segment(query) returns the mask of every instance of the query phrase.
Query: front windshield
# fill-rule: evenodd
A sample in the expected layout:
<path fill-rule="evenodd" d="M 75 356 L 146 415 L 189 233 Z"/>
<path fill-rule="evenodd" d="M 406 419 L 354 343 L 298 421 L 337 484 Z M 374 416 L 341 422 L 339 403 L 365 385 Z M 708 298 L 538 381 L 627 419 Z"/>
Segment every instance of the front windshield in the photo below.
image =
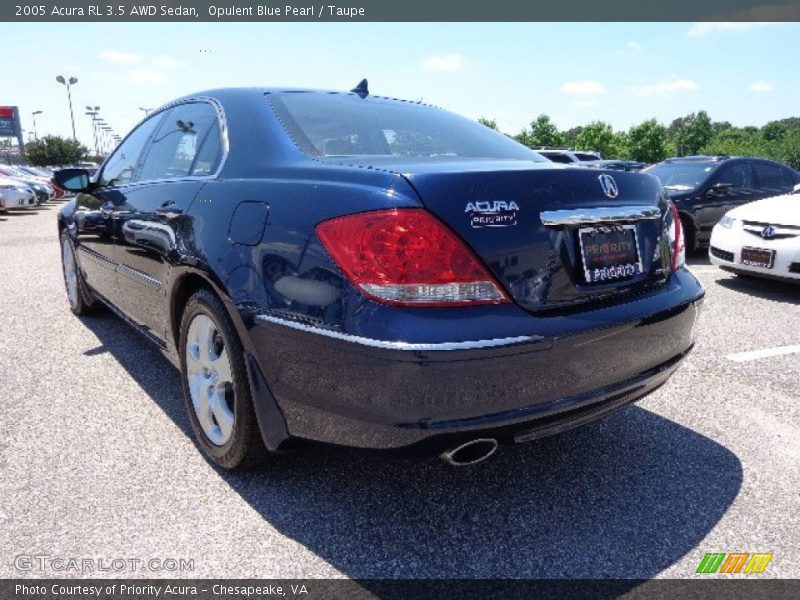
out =
<path fill-rule="evenodd" d="M 268 96 L 288 132 L 303 151 L 312 156 L 376 156 L 481 158 L 544 161 L 539 155 L 500 133 L 476 122 L 443 110 L 412 102 L 405 102 L 374 97 L 361 98 L 353 94 L 301 92 L 285 92 Z"/>
<path fill-rule="evenodd" d="M 646 171 L 647 173 L 658 177 L 664 187 L 669 190 L 682 191 L 687 191 L 697 188 L 708 176 L 713 171 L 717 165 L 705 162 L 691 163 L 688 162 L 684 163 L 664 163 L 658 164 Z"/>

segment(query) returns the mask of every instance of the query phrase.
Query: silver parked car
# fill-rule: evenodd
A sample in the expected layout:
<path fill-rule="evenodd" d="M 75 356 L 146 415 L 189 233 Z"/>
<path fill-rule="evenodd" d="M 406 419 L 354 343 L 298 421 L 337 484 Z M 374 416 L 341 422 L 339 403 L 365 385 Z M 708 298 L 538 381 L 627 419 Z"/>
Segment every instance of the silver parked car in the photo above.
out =
<path fill-rule="evenodd" d="M 27 208 L 34 208 L 38 205 L 35 192 L 26 184 L 20 181 L 6 177 L 0 177 L 0 192 L 4 196 L 6 209 Z"/>

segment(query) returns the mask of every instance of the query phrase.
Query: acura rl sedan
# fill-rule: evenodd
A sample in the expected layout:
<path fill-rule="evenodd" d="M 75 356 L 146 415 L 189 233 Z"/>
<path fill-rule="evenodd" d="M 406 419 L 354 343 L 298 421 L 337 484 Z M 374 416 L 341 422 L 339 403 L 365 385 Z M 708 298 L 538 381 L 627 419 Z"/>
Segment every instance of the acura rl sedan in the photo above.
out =
<path fill-rule="evenodd" d="M 55 183 L 77 195 L 60 210 L 58 223 L 68 301 L 77 316 L 105 305 L 159 346 L 180 369 L 187 411 L 200 448 L 211 461 L 227 469 L 248 467 L 298 440 L 438 454 L 454 465 L 482 461 L 500 445 L 533 440 L 592 421 L 653 391 L 668 379 L 692 347 L 703 288 L 684 266 L 683 238 L 677 213 L 655 176 L 557 165 L 494 130 L 434 107 L 370 95 L 365 81 L 350 93 L 271 89 L 221 89 L 184 97 L 153 112 L 130 133 L 92 177 L 82 169 L 59 170 Z"/>

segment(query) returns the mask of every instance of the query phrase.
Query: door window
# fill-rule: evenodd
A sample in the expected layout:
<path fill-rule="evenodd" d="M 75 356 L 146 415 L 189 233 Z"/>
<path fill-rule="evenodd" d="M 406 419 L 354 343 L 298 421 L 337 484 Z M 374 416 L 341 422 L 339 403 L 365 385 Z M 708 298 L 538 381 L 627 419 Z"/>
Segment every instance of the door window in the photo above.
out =
<path fill-rule="evenodd" d="M 160 127 L 154 136 L 145 154 L 137 180 L 144 181 L 211 175 L 217 171 L 221 156 L 220 130 L 216 110 L 210 104 L 203 102 L 179 104 L 167 111 Z"/>
<path fill-rule="evenodd" d="M 99 182 L 101 186 L 119 187 L 133 181 L 137 162 L 144 146 L 160 121 L 160 115 L 156 115 L 140 125 L 125 139 L 108 160 L 103 169 Z"/>
<path fill-rule="evenodd" d="M 730 184 L 734 190 L 751 189 L 753 186 L 750 166 L 746 163 L 736 163 L 736 164 L 724 167 L 717 179 L 717 183 Z"/>

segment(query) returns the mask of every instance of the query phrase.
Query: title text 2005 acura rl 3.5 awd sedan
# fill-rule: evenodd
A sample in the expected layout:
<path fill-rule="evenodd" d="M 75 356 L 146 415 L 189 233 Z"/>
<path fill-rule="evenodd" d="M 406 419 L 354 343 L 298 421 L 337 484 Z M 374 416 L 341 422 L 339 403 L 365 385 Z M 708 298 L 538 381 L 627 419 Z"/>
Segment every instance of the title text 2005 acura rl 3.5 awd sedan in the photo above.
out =
<path fill-rule="evenodd" d="M 180 99 L 152 113 L 129 134 L 91 180 L 81 169 L 62 170 L 55 180 L 78 195 L 61 210 L 59 222 L 66 287 L 71 308 L 77 315 L 106 304 L 162 347 L 180 365 L 187 410 L 200 447 L 211 460 L 226 468 L 244 467 L 297 438 L 367 448 L 439 453 L 456 465 L 482 460 L 500 444 L 532 440 L 590 421 L 643 396 L 665 382 L 690 349 L 703 288 L 684 267 L 683 241 L 677 214 L 654 176 L 559 166 L 489 128 L 433 107 L 369 95 L 364 85 L 349 93 L 262 89 L 215 90 Z"/>

